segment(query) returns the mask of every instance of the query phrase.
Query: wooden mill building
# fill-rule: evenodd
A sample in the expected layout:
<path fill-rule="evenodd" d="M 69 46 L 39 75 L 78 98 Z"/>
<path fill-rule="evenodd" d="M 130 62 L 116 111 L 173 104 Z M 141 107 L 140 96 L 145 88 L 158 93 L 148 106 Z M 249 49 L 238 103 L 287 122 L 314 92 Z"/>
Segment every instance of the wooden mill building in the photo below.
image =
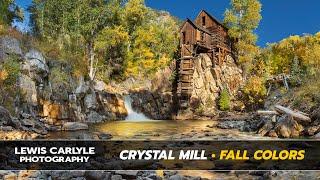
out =
<path fill-rule="evenodd" d="M 207 53 L 212 60 L 212 64 L 217 65 L 221 65 L 223 62 L 227 54 L 231 54 L 232 50 L 232 43 L 228 35 L 228 29 L 214 17 L 204 10 L 202 10 L 198 15 L 194 21 L 187 19 L 183 24 L 180 30 L 180 37 L 181 59 L 177 62 L 178 76 L 177 95 L 181 105 L 188 103 L 188 101 L 191 95 L 193 87 L 192 86 L 192 80 L 194 71 L 193 60 L 198 54 L 203 53 Z"/>

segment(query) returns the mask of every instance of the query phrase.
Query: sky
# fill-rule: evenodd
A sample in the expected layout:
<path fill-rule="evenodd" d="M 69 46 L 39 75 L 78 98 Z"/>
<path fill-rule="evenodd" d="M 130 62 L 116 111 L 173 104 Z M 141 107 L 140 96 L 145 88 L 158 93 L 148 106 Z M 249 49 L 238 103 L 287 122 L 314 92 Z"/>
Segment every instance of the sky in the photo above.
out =
<path fill-rule="evenodd" d="M 258 45 L 263 47 L 268 43 L 277 42 L 291 35 L 315 34 L 315 33 L 320 31 L 320 0 L 260 0 L 262 4 L 262 18 L 259 27 L 256 31 L 258 35 Z M 194 19 L 198 14 L 200 10 L 204 9 L 219 20 L 223 20 L 223 15 L 225 11 L 229 6 L 231 0 L 145 0 L 147 6 L 155 9 L 167 11 L 172 15 L 177 17 L 183 20 L 187 18 Z M 21 6 L 25 11 L 32 1 L 33 0 L 16 0 L 16 3 Z M 24 23 L 17 25 L 23 30 L 28 30 L 29 19 L 27 18 Z M 28 17 L 28 11 L 25 16 Z"/>

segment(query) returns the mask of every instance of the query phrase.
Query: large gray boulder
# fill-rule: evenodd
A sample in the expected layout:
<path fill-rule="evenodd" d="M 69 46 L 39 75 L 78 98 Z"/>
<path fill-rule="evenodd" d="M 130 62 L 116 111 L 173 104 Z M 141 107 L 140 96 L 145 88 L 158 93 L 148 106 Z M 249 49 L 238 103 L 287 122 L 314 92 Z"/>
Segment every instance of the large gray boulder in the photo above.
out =
<path fill-rule="evenodd" d="M 34 49 L 31 49 L 25 56 L 24 58 L 25 60 L 23 64 L 22 69 L 25 73 L 38 82 L 43 82 L 43 79 L 48 76 L 49 72 L 49 69 L 46 63 L 46 61 L 42 53 Z"/>
<path fill-rule="evenodd" d="M 0 62 L 1 62 L 7 58 L 8 58 L 9 55 L 15 55 L 22 56 L 23 53 L 21 47 L 20 48 L 20 43 L 17 39 L 7 36 L 0 38 Z"/>
<path fill-rule="evenodd" d="M 62 129 L 62 130 L 69 131 L 85 130 L 89 129 L 88 128 L 88 125 L 84 123 L 76 122 L 67 122 L 63 124 Z"/>
<path fill-rule="evenodd" d="M 89 122 L 93 123 L 94 122 L 96 123 L 101 122 L 106 118 L 95 111 L 90 111 L 90 112 L 87 116 L 86 121 Z"/>
<path fill-rule="evenodd" d="M 8 110 L 1 106 L 0 107 L 0 126 L 6 125 L 10 123 L 12 120 L 10 113 Z"/>

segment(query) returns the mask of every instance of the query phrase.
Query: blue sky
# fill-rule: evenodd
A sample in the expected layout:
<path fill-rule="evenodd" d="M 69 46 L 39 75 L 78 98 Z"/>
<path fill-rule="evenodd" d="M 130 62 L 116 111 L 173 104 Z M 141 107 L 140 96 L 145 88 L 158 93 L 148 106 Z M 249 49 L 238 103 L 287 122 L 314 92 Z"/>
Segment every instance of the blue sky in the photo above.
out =
<path fill-rule="evenodd" d="M 268 43 L 276 42 L 291 35 L 301 35 L 305 33 L 312 34 L 320 31 L 320 0 L 260 0 L 262 4 L 262 14 L 263 18 L 258 29 L 256 31 L 259 37 L 258 45 L 263 46 Z M 202 9 L 206 10 L 218 19 L 222 20 L 224 11 L 229 7 L 229 0 L 145 0 L 147 6 L 155 9 L 168 11 L 171 14 L 181 19 L 189 18 L 194 19 L 198 12 Z M 16 0 L 17 4 L 26 9 L 32 0 Z M 19 26 L 27 29 L 28 20 Z"/>

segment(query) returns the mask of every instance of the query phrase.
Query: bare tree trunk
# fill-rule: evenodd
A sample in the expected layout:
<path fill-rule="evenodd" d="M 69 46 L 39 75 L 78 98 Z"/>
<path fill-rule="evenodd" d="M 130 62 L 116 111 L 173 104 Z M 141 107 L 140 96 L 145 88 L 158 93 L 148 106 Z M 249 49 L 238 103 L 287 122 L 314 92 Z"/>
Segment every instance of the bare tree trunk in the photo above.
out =
<path fill-rule="evenodd" d="M 94 45 L 93 41 L 90 41 L 88 44 L 88 52 L 89 68 L 89 74 L 90 80 L 94 80 L 95 74 L 95 66 L 94 68 L 95 62 L 94 64 L 95 58 L 94 49 Z"/>

